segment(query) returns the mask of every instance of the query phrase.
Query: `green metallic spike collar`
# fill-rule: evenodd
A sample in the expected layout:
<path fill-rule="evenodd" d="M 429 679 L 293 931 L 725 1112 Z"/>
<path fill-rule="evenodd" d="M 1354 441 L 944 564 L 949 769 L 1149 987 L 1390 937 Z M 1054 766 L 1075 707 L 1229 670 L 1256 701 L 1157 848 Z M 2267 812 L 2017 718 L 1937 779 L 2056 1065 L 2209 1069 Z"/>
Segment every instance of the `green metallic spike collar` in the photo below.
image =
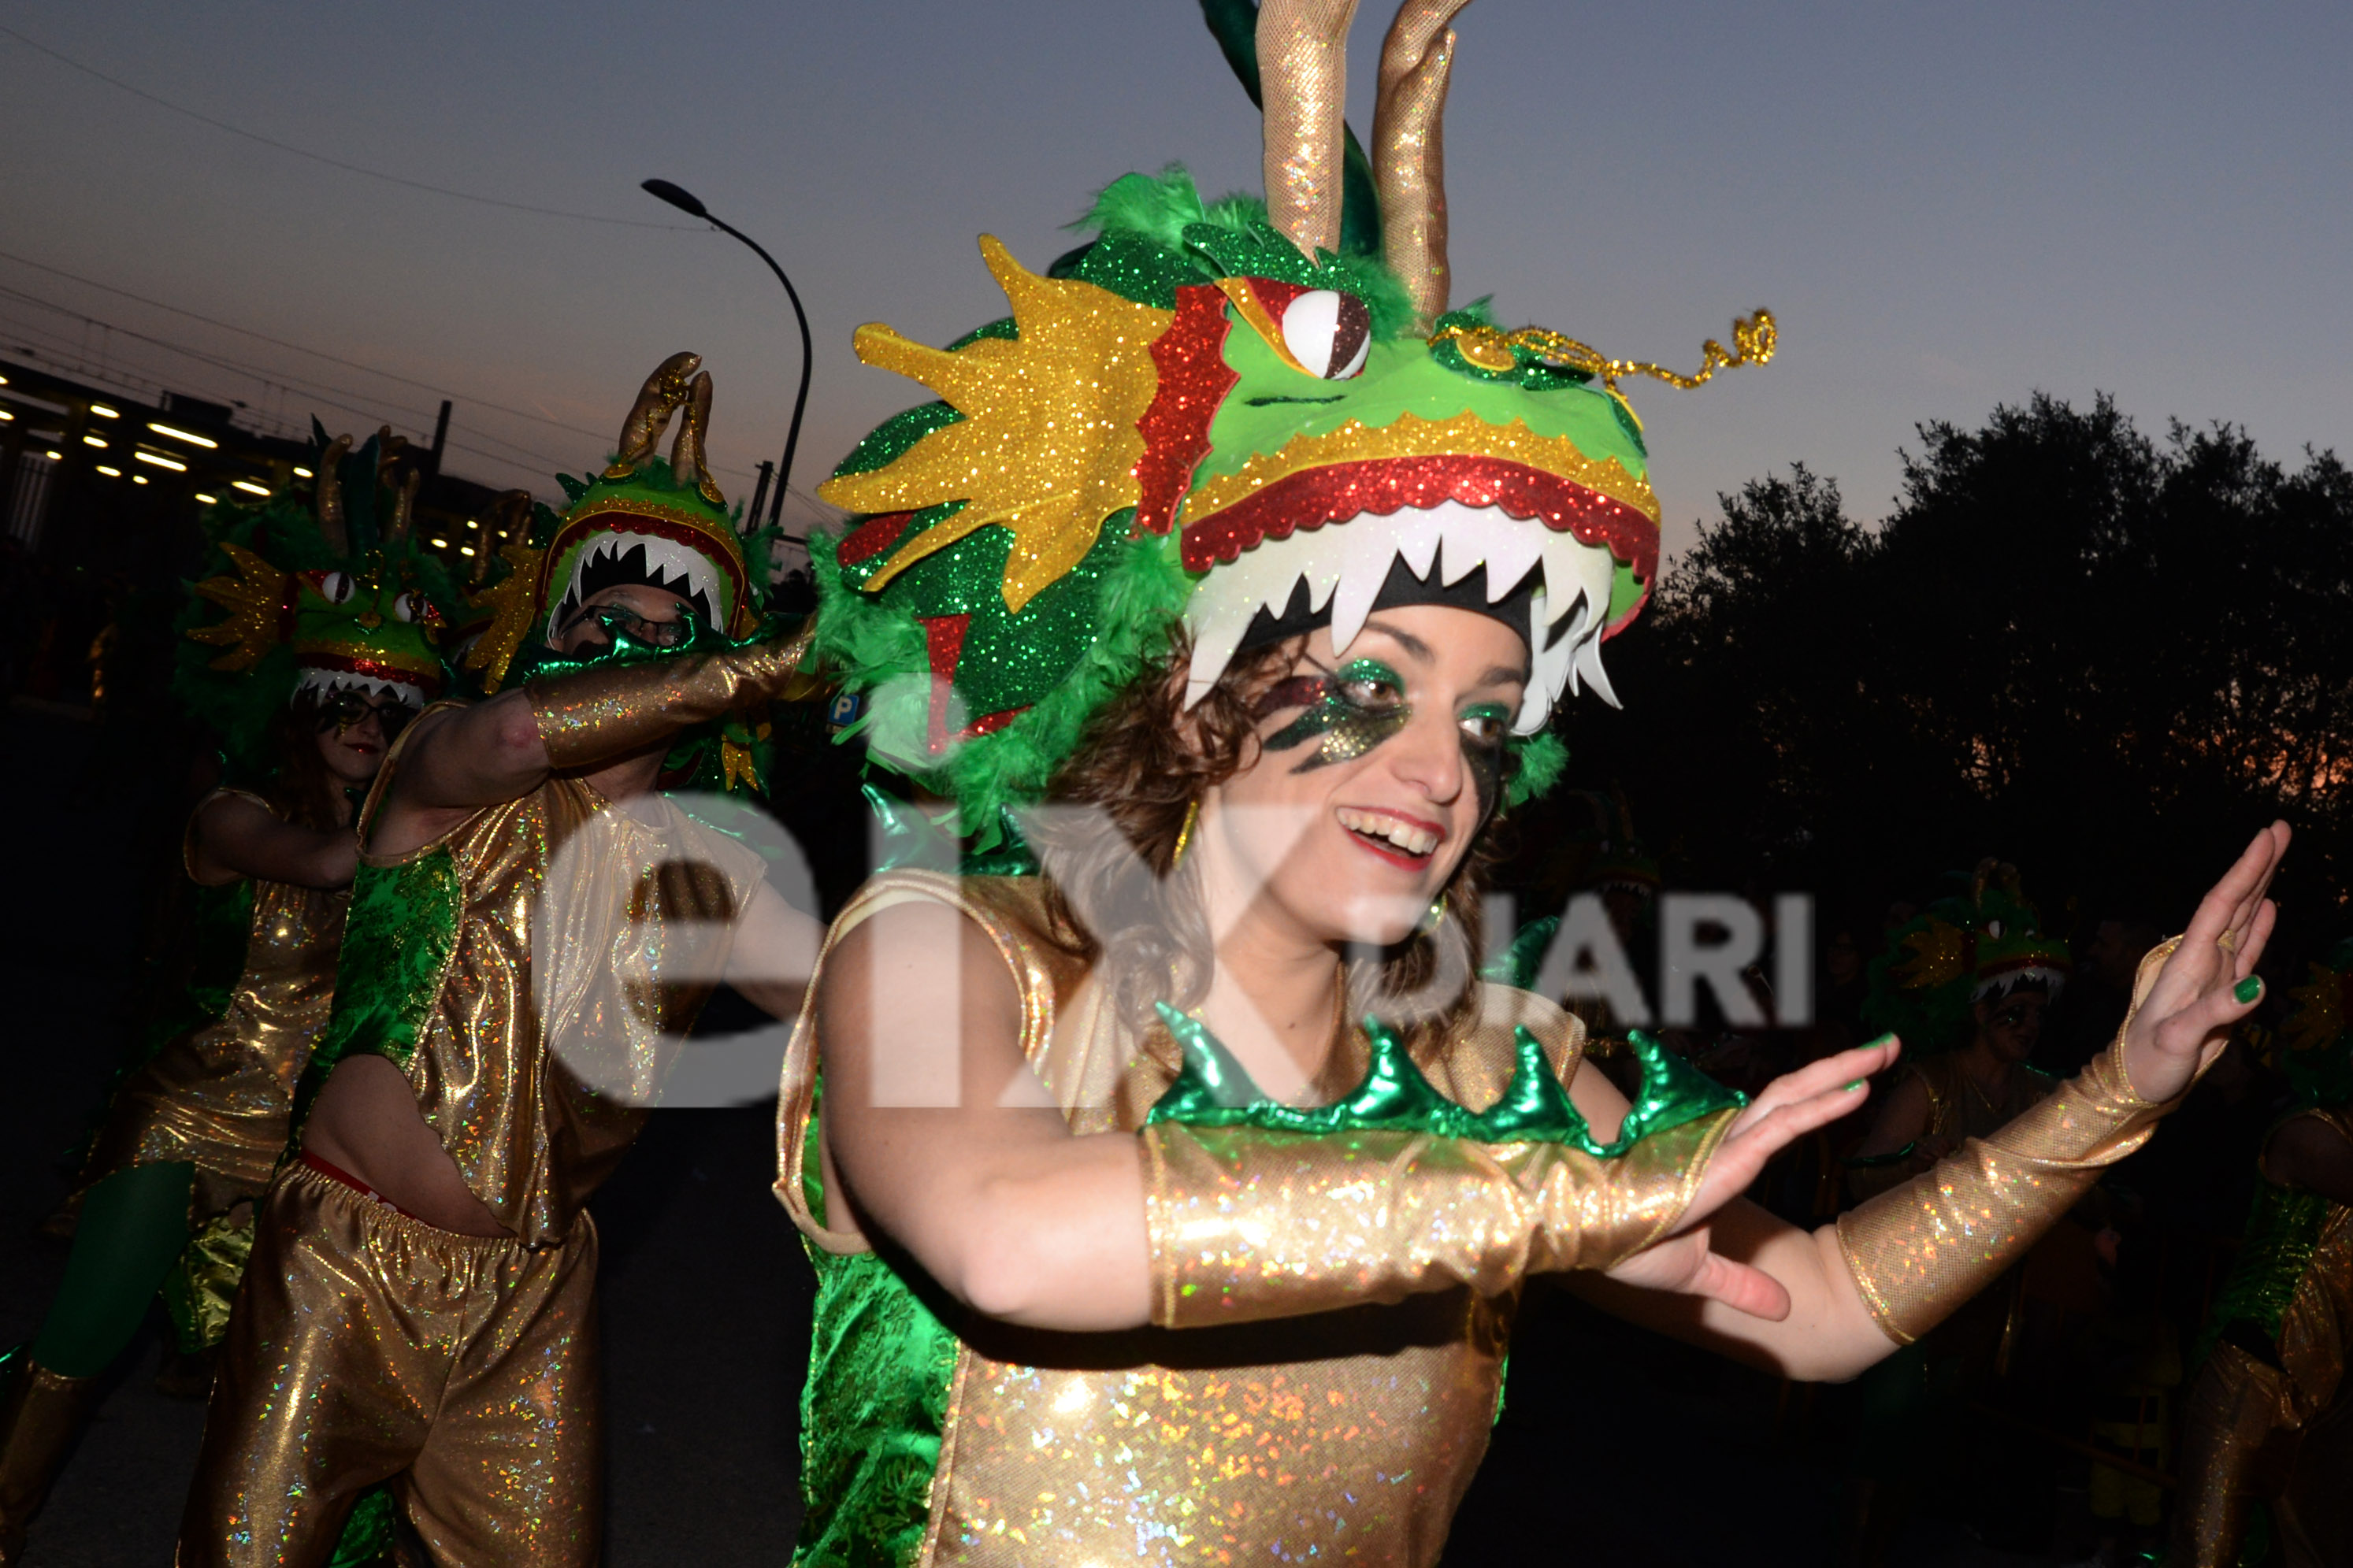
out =
<path fill-rule="evenodd" d="M 1473 1114 L 1440 1093 L 1417 1068 L 1398 1033 L 1376 1017 L 1364 1020 L 1372 1052 L 1366 1073 L 1357 1089 L 1338 1101 L 1312 1109 L 1287 1105 L 1265 1096 L 1241 1065 L 1199 1020 L 1161 1003 L 1157 1009 L 1183 1054 L 1183 1069 L 1147 1116 L 1147 1125 L 1168 1121 L 1193 1126 L 1243 1127 L 1314 1136 L 1359 1131 L 1410 1131 L 1492 1144 L 1545 1142 L 1567 1144 L 1596 1158 L 1619 1158 L 1642 1138 L 1747 1102 L 1746 1096 L 1717 1084 L 1640 1030 L 1630 1043 L 1643 1071 L 1643 1082 L 1615 1141 L 1600 1143 L 1551 1068 L 1540 1041 L 1524 1025 L 1514 1030 L 1515 1067 L 1506 1091 L 1490 1110 Z"/>

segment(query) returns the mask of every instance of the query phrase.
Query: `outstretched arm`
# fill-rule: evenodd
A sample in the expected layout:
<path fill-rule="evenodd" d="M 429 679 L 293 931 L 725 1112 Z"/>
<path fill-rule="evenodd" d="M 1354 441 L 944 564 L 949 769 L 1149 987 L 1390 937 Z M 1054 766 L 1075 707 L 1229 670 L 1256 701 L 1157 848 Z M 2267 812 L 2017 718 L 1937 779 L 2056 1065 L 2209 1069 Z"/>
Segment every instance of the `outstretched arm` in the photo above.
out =
<path fill-rule="evenodd" d="M 1143 1135 L 1072 1136 L 1023 1060 L 1021 1006 L 1002 957 L 976 927 L 945 906 L 909 903 L 881 911 L 836 944 L 820 985 L 817 1016 L 825 1077 L 823 1130 L 829 1190 L 847 1200 L 828 1222 L 891 1237 L 951 1292 L 982 1313 L 1029 1326 L 1080 1331 L 1221 1322 L 1304 1313 L 1464 1283 L 1493 1292 L 1531 1270 L 1607 1267 L 1677 1222 L 1703 1215 L 1746 1187 L 1773 1152 L 1852 1105 L 1847 1083 L 1884 1059 L 1875 1048 L 1822 1064 L 1839 1081 L 1815 1085 L 1785 1079 L 1747 1111 L 1658 1134 L 1615 1161 L 1546 1143 L 1494 1146 L 1401 1131 L 1314 1136 L 1163 1122 Z M 1779 1309 L 1778 1287 L 1684 1240 L 1647 1284 L 1706 1293 L 1750 1311 Z"/>
<path fill-rule="evenodd" d="M 2275 916 L 2264 894 L 2289 838 L 2284 824 L 2264 830 L 2204 899 L 2185 936 L 2144 981 L 2122 1037 L 2086 1073 L 1989 1139 L 1974 1142 L 1934 1169 L 1809 1236 L 1742 1202 L 1725 1206 L 1708 1238 L 1715 1252 L 1751 1264 L 1787 1288 L 1791 1310 L 1778 1321 L 1725 1311 L 1721 1303 L 1657 1297 L 1612 1280 L 1579 1279 L 1577 1287 L 1608 1310 L 1793 1377 L 1833 1380 L 1851 1376 L 1930 1329 L 2017 1259 L 2115 1161 L 2144 1142 L 2153 1122 L 2227 1044 L 2230 1027 L 2260 1001 L 2260 983 L 2247 984 Z M 1633 1261 L 1654 1266 L 1664 1247 Z"/>
<path fill-rule="evenodd" d="M 194 819 L 189 868 L 195 880 L 206 885 L 220 885 L 243 879 L 256 879 L 321 889 L 341 889 L 352 880 L 356 868 L 356 840 L 351 828 L 312 829 L 281 820 L 254 800 L 237 795 L 221 795 L 199 806 Z"/>

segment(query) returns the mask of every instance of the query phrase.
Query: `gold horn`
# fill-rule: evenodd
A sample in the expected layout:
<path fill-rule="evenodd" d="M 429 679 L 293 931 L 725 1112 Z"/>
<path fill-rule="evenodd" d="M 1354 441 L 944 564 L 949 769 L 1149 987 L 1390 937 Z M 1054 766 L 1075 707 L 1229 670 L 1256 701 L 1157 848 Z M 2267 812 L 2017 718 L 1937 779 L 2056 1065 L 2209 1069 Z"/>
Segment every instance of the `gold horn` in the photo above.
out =
<path fill-rule="evenodd" d="M 340 483 L 339 464 L 353 444 L 348 434 L 335 437 L 322 454 L 314 478 L 314 511 L 321 531 L 338 554 L 349 553 L 349 543 L 344 503 Z"/>
<path fill-rule="evenodd" d="M 1404 0 L 1383 46 L 1373 137 L 1372 161 L 1382 220 L 1384 258 L 1406 286 L 1423 331 L 1447 309 L 1450 287 L 1442 166 L 1442 115 L 1456 42 L 1451 20 L 1470 0 Z"/>
<path fill-rule="evenodd" d="M 1263 167 L 1267 208 L 1271 223 L 1307 254 L 1338 249 L 1343 204 L 1346 38 L 1358 0 L 1262 0 L 1255 32 L 1263 110 Z"/>
<path fill-rule="evenodd" d="M 724 506 L 724 499 L 708 468 L 704 449 L 712 395 L 712 378 L 706 370 L 693 376 L 672 450 L 670 460 L 673 480 L 680 484 L 694 483 L 705 500 L 715 506 Z"/>
<path fill-rule="evenodd" d="M 392 510 L 390 520 L 382 535 L 386 544 L 397 544 L 406 541 L 412 528 L 414 502 L 420 488 L 421 472 L 412 468 L 401 482 L 392 487 Z"/>
<path fill-rule="evenodd" d="M 670 355 L 646 380 L 621 430 L 616 455 L 602 477 L 616 480 L 630 478 L 638 467 L 651 457 L 672 413 L 689 395 L 689 381 L 701 364 L 700 356 L 687 351 Z"/>

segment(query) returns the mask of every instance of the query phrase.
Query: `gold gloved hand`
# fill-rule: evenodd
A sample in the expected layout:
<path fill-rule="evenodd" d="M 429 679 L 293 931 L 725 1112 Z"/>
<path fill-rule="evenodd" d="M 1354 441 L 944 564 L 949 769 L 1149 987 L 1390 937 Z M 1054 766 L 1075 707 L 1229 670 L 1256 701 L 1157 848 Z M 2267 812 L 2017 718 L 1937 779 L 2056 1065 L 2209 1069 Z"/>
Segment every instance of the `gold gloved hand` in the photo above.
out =
<path fill-rule="evenodd" d="M 1421 1132 L 1367 1130 L 1317 1135 L 1164 1122 L 1147 1126 L 1147 1224 L 1151 1243 L 1155 1325 L 1180 1329 L 1306 1314 L 1463 1285 L 1487 1295 L 1503 1294 L 1531 1272 L 1606 1268 L 1668 1235 L 1691 1204 L 1707 1163 L 1739 1111 L 1735 1107 L 1649 1135 L 1612 1159 L 1553 1142 L 1494 1145 Z"/>
<path fill-rule="evenodd" d="M 1973 1139 L 1933 1168 L 1839 1217 L 1840 1245 L 1859 1292 L 1883 1331 L 1898 1344 L 1912 1343 L 2000 1277 L 2093 1186 L 2106 1168 L 2141 1147 L 2170 1105 L 2147 1101 L 2134 1091 L 2124 1063 L 2124 1037 L 2178 938 L 2161 944 L 2141 961 L 2132 1008 L 2116 1040 L 2076 1078 L 1984 1140 Z"/>
<path fill-rule="evenodd" d="M 817 628 L 813 616 L 792 637 L 711 653 L 596 668 L 529 683 L 526 689 L 551 766 L 560 770 L 588 766 L 638 750 L 687 728 L 773 701 L 806 696 L 818 683 L 803 670 Z"/>

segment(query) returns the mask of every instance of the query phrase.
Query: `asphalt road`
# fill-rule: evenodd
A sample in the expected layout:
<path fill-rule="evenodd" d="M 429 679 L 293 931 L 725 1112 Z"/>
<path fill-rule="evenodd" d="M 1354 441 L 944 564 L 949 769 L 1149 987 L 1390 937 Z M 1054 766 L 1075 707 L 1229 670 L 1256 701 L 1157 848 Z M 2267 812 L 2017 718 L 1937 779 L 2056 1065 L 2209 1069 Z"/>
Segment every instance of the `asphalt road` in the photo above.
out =
<path fill-rule="evenodd" d="M 616 1568 L 786 1563 L 797 1518 L 797 1415 L 812 1278 L 789 1224 L 772 1199 L 769 1111 L 662 1110 L 594 1205 L 602 1233 L 607 1439 L 607 1563 Z M 1652 1341 L 1564 1300 L 1531 1309 L 1514 1350 L 1510 1391 L 1491 1456 L 1461 1516 L 1449 1560 L 1817 1568 L 1827 1561 L 1836 1510 L 1837 1398 L 1782 1408 L 1778 1384 Z M 90 728 L 20 712 L 0 712 L 0 810 L 9 823 L 16 887 L 0 923 L 0 990 L 10 1001 L 0 1107 L 0 1346 L 30 1336 L 61 1272 L 65 1249 L 33 1234 L 67 1185 L 54 1161 L 94 1110 L 122 1039 L 137 931 L 137 868 L 156 847 L 157 800 L 123 770 L 90 757 Z M 166 1563 L 203 1419 L 201 1405 L 163 1397 L 151 1385 L 161 1347 L 151 1332 L 114 1372 L 100 1414 L 33 1532 L 25 1568 L 121 1568 Z M 1986 1553 L 1949 1526 L 1923 1521 L 1896 1556 L 1906 1568 L 2019 1568 L 2066 1560 Z"/>

